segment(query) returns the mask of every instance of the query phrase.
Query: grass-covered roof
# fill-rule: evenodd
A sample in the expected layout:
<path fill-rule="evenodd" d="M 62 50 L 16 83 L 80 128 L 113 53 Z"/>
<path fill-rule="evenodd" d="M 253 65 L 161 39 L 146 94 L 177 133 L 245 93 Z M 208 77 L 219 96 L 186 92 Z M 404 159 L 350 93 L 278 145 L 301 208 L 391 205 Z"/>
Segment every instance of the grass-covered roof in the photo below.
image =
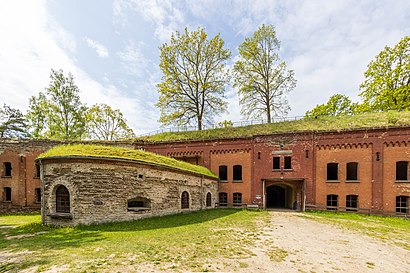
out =
<path fill-rule="evenodd" d="M 61 157 L 91 157 L 98 158 L 121 159 L 129 160 L 159 165 L 172 168 L 217 178 L 215 174 L 208 169 L 201 166 L 194 165 L 171 158 L 152 153 L 139 150 L 130 149 L 119 147 L 97 145 L 77 144 L 72 145 L 63 145 L 52 148 L 39 156 L 38 159 Z"/>
<path fill-rule="evenodd" d="M 148 136 L 138 138 L 138 140 L 157 142 L 166 141 L 191 140 L 214 139 L 250 137 L 256 135 L 265 135 L 275 133 L 294 132 L 315 131 L 347 130 L 365 128 L 377 128 L 389 126 L 410 126 L 410 111 L 397 112 L 393 111 L 385 112 L 360 114 L 352 116 L 340 116 L 334 117 L 326 116 L 322 116 L 315 118 L 304 118 L 299 120 L 278 122 L 267 124 L 252 125 L 239 127 L 220 128 L 200 131 L 176 132 L 169 132 Z"/>

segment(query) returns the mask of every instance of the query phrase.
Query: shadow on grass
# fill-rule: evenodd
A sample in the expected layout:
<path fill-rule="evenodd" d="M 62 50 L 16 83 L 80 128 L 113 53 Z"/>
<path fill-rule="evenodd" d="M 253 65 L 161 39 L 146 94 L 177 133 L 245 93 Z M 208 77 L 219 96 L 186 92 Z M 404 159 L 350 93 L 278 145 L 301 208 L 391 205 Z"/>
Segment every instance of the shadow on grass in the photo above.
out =
<path fill-rule="evenodd" d="M 209 221 L 229 216 L 239 212 L 241 210 L 235 209 L 208 209 L 210 210 L 199 211 L 195 211 L 190 213 L 149 218 L 134 221 L 120 222 L 115 222 L 102 224 L 88 225 L 80 225 L 74 229 L 88 231 L 107 231 L 111 232 L 120 231 L 122 232 L 127 231 L 138 231 L 158 229 L 178 227 L 183 226 L 203 223 Z"/>
<path fill-rule="evenodd" d="M 8 250 L 16 251 L 27 250 L 31 251 L 70 248 L 80 247 L 97 241 L 106 240 L 102 232 L 130 232 L 177 227 L 202 223 L 238 213 L 239 211 L 235 209 L 211 209 L 213 210 L 200 211 L 184 214 L 164 216 L 126 222 L 117 222 L 101 224 L 86 225 L 82 225 L 72 228 L 57 228 L 45 226 L 38 222 L 34 222 L 17 226 L 5 225 L 0 229 L 0 249 L 9 246 L 13 246 Z"/>

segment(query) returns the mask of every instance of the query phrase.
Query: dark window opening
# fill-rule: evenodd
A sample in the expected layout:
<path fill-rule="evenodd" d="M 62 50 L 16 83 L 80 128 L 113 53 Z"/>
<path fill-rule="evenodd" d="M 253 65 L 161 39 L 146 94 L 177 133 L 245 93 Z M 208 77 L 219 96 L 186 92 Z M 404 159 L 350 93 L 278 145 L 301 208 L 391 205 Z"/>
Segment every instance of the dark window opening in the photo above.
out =
<path fill-rule="evenodd" d="M 308 158 L 309 158 L 309 150 L 305 150 L 305 157 Z"/>
<path fill-rule="evenodd" d="M 338 202 L 338 195 L 327 195 L 327 210 L 337 210 Z"/>
<path fill-rule="evenodd" d="M 10 162 L 4 162 L 4 176 L 7 177 L 11 177 L 12 175 L 12 167 Z"/>
<path fill-rule="evenodd" d="M 11 195 L 12 192 L 10 187 L 4 187 L 3 200 L 3 201 L 7 202 L 11 202 L 12 200 L 11 201 L 12 197 L 12 193 Z"/>
<path fill-rule="evenodd" d="M 233 181 L 242 181 L 242 166 L 240 165 L 237 165 L 233 166 Z"/>
<path fill-rule="evenodd" d="M 227 193 L 223 192 L 220 192 L 219 195 L 219 206 L 227 206 L 228 203 L 227 198 Z"/>
<path fill-rule="evenodd" d="M 227 181 L 227 166 L 222 165 L 224 166 L 219 166 L 219 177 L 220 181 Z"/>
<path fill-rule="evenodd" d="M 376 161 L 380 161 L 380 152 L 376 152 Z"/>
<path fill-rule="evenodd" d="M 285 156 L 284 159 L 284 169 L 287 169 L 288 170 L 292 169 L 292 164 L 291 157 L 289 156 Z"/>
<path fill-rule="evenodd" d="M 358 196 L 356 195 L 347 195 L 346 198 L 346 211 L 357 211 L 358 209 Z"/>
<path fill-rule="evenodd" d="M 336 180 L 337 182 L 338 178 L 338 163 L 328 163 L 327 166 L 327 180 L 329 181 Z"/>
<path fill-rule="evenodd" d="M 143 177 L 143 174 L 138 174 L 138 179 L 143 179 L 144 175 Z"/>
<path fill-rule="evenodd" d="M 257 152 L 259 153 L 257 155 L 259 160 L 261 157 L 261 152 Z"/>
<path fill-rule="evenodd" d="M 233 193 L 233 206 L 242 206 L 242 193 Z"/>
<path fill-rule="evenodd" d="M 70 195 L 68 190 L 65 186 L 61 185 L 57 188 L 56 193 L 56 212 L 69 213 L 70 213 Z"/>
<path fill-rule="evenodd" d="M 401 213 L 408 213 L 409 211 L 409 205 L 408 203 L 409 197 L 405 196 L 397 196 L 396 199 L 396 212 Z"/>
<path fill-rule="evenodd" d="M 280 157 L 273 157 L 273 169 L 275 170 L 279 170 L 280 168 Z"/>
<path fill-rule="evenodd" d="M 396 162 L 396 180 L 408 180 L 408 162 L 406 161 L 400 161 Z"/>
<path fill-rule="evenodd" d="M 356 162 L 348 162 L 346 166 L 346 180 L 351 181 L 357 181 L 358 179 L 358 163 Z"/>
<path fill-rule="evenodd" d="M 37 163 L 35 163 L 35 178 L 40 178 L 40 165 L 37 161 Z"/>
<path fill-rule="evenodd" d="M 212 205 L 212 197 L 211 193 L 208 192 L 206 196 L 206 207 L 211 207 Z"/>
<path fill-rule="evenodd" d="M 181 196 L 181 209 L 188 209 L 189 207 L 189 195 L 187 191 L 184 191 Z"/>
<path fill-rule="evenodd" d="M 41 189 L 39 188 L 35 188 L 35 203 L 40 203 L 41 201 Z"/>
<path fill-rule="evenodd" d="M 150 210 L 150 200 L 142 197 L 136 197 L 127 201 L 127 209 L 130 211 Z"/>

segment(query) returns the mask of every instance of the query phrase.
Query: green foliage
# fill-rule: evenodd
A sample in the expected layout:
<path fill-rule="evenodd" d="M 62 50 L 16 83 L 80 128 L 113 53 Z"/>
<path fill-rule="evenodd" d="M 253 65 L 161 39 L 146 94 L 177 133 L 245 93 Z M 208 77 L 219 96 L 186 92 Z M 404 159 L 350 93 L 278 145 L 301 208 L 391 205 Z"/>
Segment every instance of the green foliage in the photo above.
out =
<path fill-rule="evenodd" d="M 96 104 L 88 109 L 86 113 L 86 118 L 87 136 L 89 139 L 108 140 L 115 140 L 135 138 L 135 135 L 130 127 L 126 124 L 126 120 L 123 115 L 119 109 L 112 109 L 109 105 L 105 104 Z"/>
<path fill-rule="evenodd" d="M 225 111 L 226 105 L 224 94 L 225 85 L 229 79 L 229 74 L 226 68 L 226 61 L 230 58 L 231 53 L 228 49 L 224 49 L 224 41 L 220 38 L 219 34 L 208 41 L 205 29 L 201 28 L 191 32 L 186 28 L 183 33 L 176 32 L 172 34 L 170 43 L 163 44 L 160 48 L 161 52 L 160 57 L 160 68 L 163 74 L 161 83 L 157 84 L 158 92 L 160 93 L 159 100 L 157 104 L 161 112 L 160 121 L 164 124 L 171 124 L 184 125 L 194 123 L 198 124 L 198 130 L 202 130 L 202 126 L 205 121 L 211 121 L 213 116 Z"/>
<path fill-rule="evenodd" d="M 373 111 L 402 110 L 410 110 L 410 36 L 405 36 L 399 43 L 392 48 L 387 46 L 375 58 L 375 60 L 371 61 L 365 74 L 365 80 L 360 87 L 362 91 L 359 95 L 364 99 L 364 103 L 367 104 L 369 109 Z"/>
<path fill-rule="evenodd" d="M 237 264 L 236 258 L 249 258 L 250 254 L 247 248 L 253 244 L 255 239 L 249 238 L 248 234 L 257 234 L 257 222 L 269 217 L 268 212 L 255 212 L 233 209 L 215 209 L 204 211 L 125 222 L 83 226 L 79 226 L 75 228 L 50 228 L 41 225 L 41 215 L 31 216 L 0 216 L 0 223 L 2 227 L 0 231 L 0 271 L 10 272 L 35 271 L 37 266 L 37 271 L 57 271 L 61 268 L 68 272 L 145 272 L 144 266 L 151 266 L 155 271 L 174 272 L 192 272 L 211 265 L 210 271 L 222 271 L 217 269 L 217 263 L 222 257 L 225 262 L 230 259 Z M 221 261 L 220 266 L 225 266 Z"/>
<path fill-rule="evenodd" d="M 241 108 L 241 113 L 247 117 L 259 118 L 264 114 L 267 118 L 269 124 L 273 116 L 279 116 L 287 113 L 290 108 L 284 95 L 292 90 L 296 86 L 296 82 L 293 70 L 288 70 L 285 62 L 281 60 L 278 53 L 280 48 L 280 42 L 277 38 L 275 28 L 271 25 L 263 25 L 250 37 L 246 37 L 244 42 L 238 47 L 240 58 L 234 65 L 234 87 L 239 87 L 239 92 Z"/>
<path fill-rule="evenodd" d="M 317 106 L 311 110 L 305 113 L 305 117 L 310 118 L 320 116 L 331 116 L 348 115 L 355 114 L 358 103 L 354 103 L 345 95 L 339 94 L 331 96 L 326 104 L 321 104 Z"/>
<path fill-rule="evenodd" d="M 30 100 L 29 110 L 27 114 L 27 119 L 29 122 L 29 126 L 32 131 L 33 136 L 37 138 L 46 138 L 58 140 L 78 140 L 83 138 L 85 134 L 85 119 L 84 114 L 87 109 L 85 105 L 81 103 L 79 95 L 80 91 L 74 82 L 74 79 L 70 72 L 66 77 L 61 69 L 57 71 L 52 69 L 50 76 L 51 80 L 49 86 L 44 93 L 40 92 L 38 97 L 31 97 Z"/>
<path fill-rule="evenodd" d="M 177 160 L 175 159 L 144 151 L 111 146 L 77 144 L 75 145 L 63 145 L 52 148 L 39 156 L 40 159 L 50 157 L 73 157 L 77 156 L 94 157 L 125 159 L 161 165 L 168 167 L 191 172 L 216 178 L 219 177 L 204 167 Z"/>
<path fill-rule="evenodd" d="M 0 138 L 7 137 L 7 138 L 14 137 L 27 137 L 29 134 L 26 129 L 26 121 L 23 115 L 20 110 L 12 108 L 8 105 L 4 104 L 2 108 L 0 108 Z"/>
<path fill-rule="evenodd" d="M 218 125 L 219 128 L 226 128 L 231 127 L 233 126 L 233 122 L 229 120 L 225 120 L 218 123 Z"/>
<path fill-rule="evenodd" d="M 297 132 L 317 130 L 347 130 L 357 128 L 369 128 L 391 126 L 410 126 L 410 111 L 396 112 L 391 110 L 390 117 L 390 121 L 394 116 L 397 120 L 394 124 L 389 123 L 388 114 L 385 112 L 359 114 L 351 116 L 320 116 L 316 118 L 307 118 L 293 121 L 277 122 L 269 124 L 262 124 L 237 127 L 220 128 L 200 131 L 182 132 L 169 132 L 146 137 L 142 137 L 138 139 L 154 142 L 195 139 L 212 139 L 233 138 L 250 137 L 254 135 L 259 135 L 286 132 Z"/>

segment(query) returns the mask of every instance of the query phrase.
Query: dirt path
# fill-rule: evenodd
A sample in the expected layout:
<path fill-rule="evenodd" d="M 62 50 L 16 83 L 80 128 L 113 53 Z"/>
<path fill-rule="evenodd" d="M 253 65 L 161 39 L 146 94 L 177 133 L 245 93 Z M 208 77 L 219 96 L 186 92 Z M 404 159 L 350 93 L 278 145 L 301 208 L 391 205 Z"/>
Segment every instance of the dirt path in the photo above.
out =
<path fill-rule="evenodd" d="M 331 225 L 320 223 L 303 217 L 299 214 L 291 212 L 270 212 L 272 216 L 271 224 L 267 226 L 263 232 L 262 238 L 252 250 L 257 255 L 242 261 L 250 266 L 236 270 L 242 272 L 361 272 L 410 272 L 410 252 L 404 249 L 361 234 L 342 229 Z M 271 252 L 271 257 L 266 256 L 270 254 Z"/>

